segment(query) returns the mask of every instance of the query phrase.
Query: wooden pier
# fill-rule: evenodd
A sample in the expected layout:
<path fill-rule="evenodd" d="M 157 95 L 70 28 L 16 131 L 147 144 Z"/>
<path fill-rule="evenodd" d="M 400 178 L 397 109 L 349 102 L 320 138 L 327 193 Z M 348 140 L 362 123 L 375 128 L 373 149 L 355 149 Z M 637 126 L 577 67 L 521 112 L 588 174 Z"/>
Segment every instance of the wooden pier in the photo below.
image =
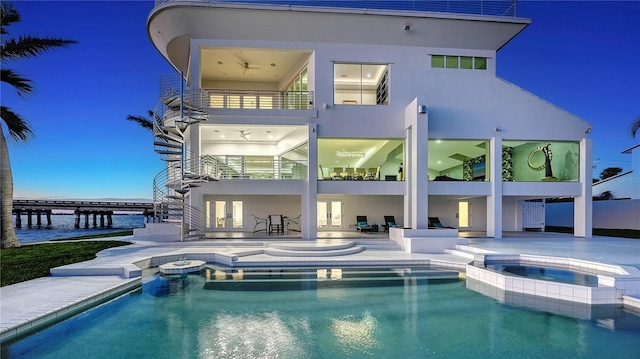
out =
<path fill-rule="evenodd" d="M 145 216 L 147 223 L 153 216 L 153 204 L 145 202 L 118 202 L 96 201 L 74 201 L 52 200 L 13 200 L 13 212 L 16 216 L 15 224 L 16 228 L 22 228 L 22 216 L 24 213 L 27 217 L 27 227 L 33 227 L 33 215 L 36 214 L 36 224 L 38 227 L 42 226 L 42 214 L 46 214 L 47 225 L 51 226 L 51 218 L 52 210 L 56 209 L 61 210 L 72 210 L 75 215 L 75 228 L 80 228 L 81 222 L 81 217 L 84 216 L 84 227 L 89 228 L 90 224 L 89 217 L 92 216 L 92 224 L 94 228 L 98 228 L 98 214 L 100 217 L 99 228 L 110 228 L 113 224 L 112 216 L 114 211 L 133 212 L 140 212 Z"/>

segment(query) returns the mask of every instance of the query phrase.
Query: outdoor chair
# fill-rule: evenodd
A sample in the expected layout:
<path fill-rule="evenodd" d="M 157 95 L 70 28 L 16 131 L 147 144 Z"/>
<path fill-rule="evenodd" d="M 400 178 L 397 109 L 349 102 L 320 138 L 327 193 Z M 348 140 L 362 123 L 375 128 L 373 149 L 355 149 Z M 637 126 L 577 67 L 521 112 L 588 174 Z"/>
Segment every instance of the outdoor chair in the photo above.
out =
<path fill-rule="evenodd" d="M 263 231 L 267 232 L 268 223 L 268 219 L 266 218 L 261 218 L 254 215 L 251 215 L 254 217 L 255 221 L 253 232 L 254 233 L 258 232 Z M 257 228 L 261 226 L 264 225 L 264 228 Z"/>
<path fill-rule="evenodd" d="M 385 232 L 388 232 L 390 227 L 396 227 L 396 223 L 395 218 L 394 216 L 384 216 L 385 223 L 381 226 L 383 226 L 385 230 Z"/>
<path fill-rule="evenodd" d="M 283 216 L 281 215 L 269 215 L 269 219 L 268 232 L 269 235 L 276 234 L 284 234 L 284 225 Z"/>
<path fill-rule="evenodd" d="M 428 217 L 429 224 L 428 225 L 429 228 L 444 228 L 455 229 L 454 227 L 444 226 L 446 225 L 442 224 L 438 217 Z"/>
<path fill-rule="evenodd" d="M 373 231 L 373 227 L 368 224 L 367 217 L 365 216 L 357 216 L 357 222 L 356 226 L 357 230 L 363 233 L 366 232 L 371 232 Z"/>

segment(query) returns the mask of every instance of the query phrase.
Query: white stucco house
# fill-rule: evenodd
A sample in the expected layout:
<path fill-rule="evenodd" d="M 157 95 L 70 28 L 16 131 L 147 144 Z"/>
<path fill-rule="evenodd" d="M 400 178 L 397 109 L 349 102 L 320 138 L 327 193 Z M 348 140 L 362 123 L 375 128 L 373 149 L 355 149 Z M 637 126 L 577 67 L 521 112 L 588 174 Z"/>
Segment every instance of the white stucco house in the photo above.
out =
<path fill-rule="evenodd" d="M 530 20 L 516 17 L 513 11 L 501 11 L 499 15 L 476 12 L 462 13 L 311 6 L 210 1 L 158 1 L 147 19 L 147 33 L 154 46 L 181 75 L 162 78 L 154 145 L 167 164 L 167 170 L 156 177 L 155 199 L 164 219 L 184 223 L 185 232 L 254 232 L 257 221 L 274 213 L 290 218 L 303 239 L 315 239 L 321 231 L 358 231 L 358 216 L 366 216 L 367 224 L 385 224 L 392 215 L 398 228 L 390 229 L 397 236 L 429 236 L 443 229 L 435 228 L 428 217 L 437 217 L 446 226 L 462 231 L 480 231 L 498 239 L 506 232 L 527 229 L 528 204 L 550 197 L 574 197 L 573 220 L 576 236 L 591 237 L 592 179 L 592 146 L 588 136 L 591 124 L 496 76 L 496 53 L 530 24 Z M 505 2 L 509 10 L 515 3 Z"/>

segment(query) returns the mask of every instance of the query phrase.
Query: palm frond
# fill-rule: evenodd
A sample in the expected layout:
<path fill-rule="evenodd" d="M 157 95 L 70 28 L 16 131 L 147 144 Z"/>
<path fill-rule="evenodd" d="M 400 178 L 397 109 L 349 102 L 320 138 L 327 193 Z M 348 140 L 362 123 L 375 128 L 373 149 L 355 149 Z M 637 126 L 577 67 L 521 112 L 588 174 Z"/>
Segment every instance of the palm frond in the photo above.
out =
<path fill-rule="evenodd" d="M 22 117 L 14 112 L 10 109 L 4 106 L 0 106 L 0 116 L 7 126 L 10 135 L 14 140 L 26 142 L 31 137 L 33 137 L 33 133 L 28 124 Z"/>
<path fill-rule="evenodd" d="M 0 60 L 5 61 L 33 57 L 55 47 L 64 47 L 70 44 L 76 43 L 76 41 L 56 38 L 40 38 L 29 35 L 25 36 L 22 36 L 17 39 L 10 39 L 3 43 L 0 49 Z"/>
<path fill-rule="evenodd" d="M 127 115 L 127 120 L 133 121 L 137 123 L 144 128 L 151 130 L 153 130 L 153 122 L 146 118 L 141 116 L 139 116 Z"/>
<path fill-rule="evenodd" d="M 5 35 L 9 33 L 5 28 L 13 23 L 16 23 L 20 21 L 20 16 L 18 12 L 14 9 L 12 3 L 2 2 L 0 9 L 0 35 Z"/>
<path fill-rule="evenodd" d="M 640 115 L 633 123 L 632 121 L 631 130 L 631 134 L 634 139 L 637 133 L 640 129 Z"/>
<path fill-rule="evenodd" d="M 23 77 L 12 70 L 4 68 L 0 69 L 0 81 L 4 82 L 14 87 L 20 96 L 24 96 L 29 94 L 33 92 L 32 81 Z"/>

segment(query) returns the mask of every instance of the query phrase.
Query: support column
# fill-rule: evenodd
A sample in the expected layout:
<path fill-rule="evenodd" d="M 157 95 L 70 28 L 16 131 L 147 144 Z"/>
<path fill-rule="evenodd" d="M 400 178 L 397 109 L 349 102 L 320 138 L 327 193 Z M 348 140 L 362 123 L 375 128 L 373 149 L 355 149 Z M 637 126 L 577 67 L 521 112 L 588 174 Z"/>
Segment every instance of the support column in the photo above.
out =
<path fill-rule="evenodd" d="M 28 227 L 31 228 L 32 226 L 32 214 L 33 214 L 31 209 L 28 209 L 27 212 L 27 217 Z"/>
<path fill-rule="evenodd" d="M 52 225 L 51 216 L 52 211 L 51 210 L 47 210 L 45 211 L 47 220 L 47 225 L 50 226 Z"/>
<path fill-rule="evenodd" d="M 413 229 L 428 229 L 428 164 L 426 159 L 428 158 L 428 115 L 426 111 L 426 107 L 420 106 L 416 97 L 405 109 L 405 127 L 407 130 L 406 164 L 404 169 L 406 182 L 405 207 L 405 221 L 408 221 L 408 226 Z"/>
<path fill-rule="evenodd" d="M 485 162 L 490 166 L 486 170 L 490 175 L 492 194 L 487 197 L 487 237 L 502 238 L 502 184 L 502 138 L 493 137 L 490 141 L 489 155 L 490 161 Z"/>
<path fill-rule="evenodd" d="M 74 227 L 77 229 L 81 228 L 80 227 L 80 217 L 81 213 L 79 209 L 77 209 L 74 211 L 75 217 L 76 215 L 75 220 Z"/>
<path fill-rule="evenodd" d="M 89 212 L 84 212 L 85 223 L 84 226 L 85 228 L 89 228 Z"/>
<path fill-rule="evenodd" d="M 41 220 L 42 210 L 36 210 L 36 225 L 41 228 L 42 222 Z"/>
<path fill-rule="evenodd" d="M 318 187 L 318 164 L 317 160 L 318 146 L 318 128 L 317 124 L 308 124 L 308 177 L 306 181 L 305 189 L 302 195 L 301 202 L 301 239 L 317 239 L 317 209 Z"/>
<path fill-rule="evenodd" d="M 105 227 L 105 219 L 104 217 L 105 213 L 104 211 L 100 211 L 100 227 L 103 228 Z"/>
<path fill-rule="evenodd" d="M 14 209 L 16 216 L 15 223 L 15 227 L 17 228 L 21 228 L 22 224 L 22 221 L 21 216 L 22 212 L 20 209 L 16 209 L 15 211 Z"/>
<path fill-rule="evenodd" d="M 96 228 L 97 226 L 97 212 L 93 211 L 91 212 L 93 216 L 93 228 Z"/>
<path fill-rule="evenodd" d="M 580 181 L 582 195 L 574 198 L 574 235 L 579 237 L 592 238 L 592 225 L 593 221 L 592 216 L 593 211 L 592 206 L 593 199 L 592 196 L 592 173 L 593 169 L 592 164 L 592 142 L 588 139 L 583 139 L 580 143 Z"/>

